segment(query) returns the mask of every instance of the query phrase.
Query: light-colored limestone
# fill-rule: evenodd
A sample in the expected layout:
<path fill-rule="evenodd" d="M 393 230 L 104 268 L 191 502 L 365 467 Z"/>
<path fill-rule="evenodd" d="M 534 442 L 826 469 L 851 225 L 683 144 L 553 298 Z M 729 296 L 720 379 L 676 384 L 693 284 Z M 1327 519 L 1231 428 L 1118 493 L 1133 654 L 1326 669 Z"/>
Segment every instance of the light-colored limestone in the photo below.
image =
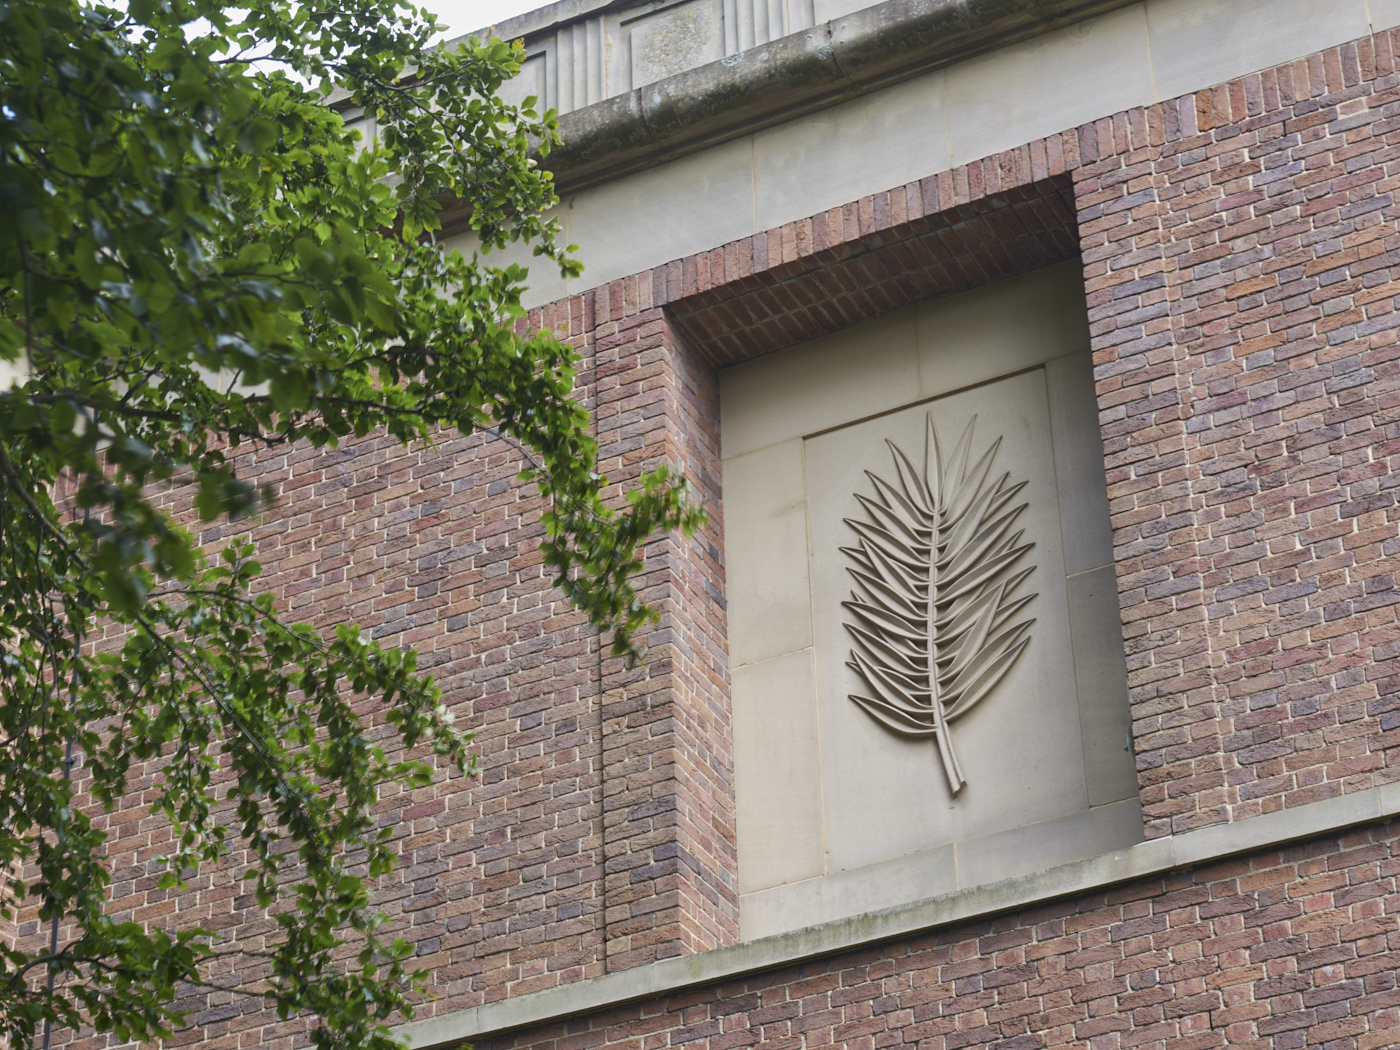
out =
<path fill-rule="evenodd" d="M 1062 491 L 1077 493 L 1076 498 L 1063 500 L 1060 505 L 1066 575 L 1070 575 L 1112 563 L 1112 535 L 1108 517 L 1102 510 L 1107 506 L 1107 476 L 1100 433 L 1091 357 L 1086 343 L 1084 351 L 1050 361 L 1045 365 L 1055 446 L 1054 455 L 1057 483 Z"/>
<path fill-rule="evenodd" d="M 822 873 L 821 794 L 817 721 L 810 702 L 812 687 L 811 649 L 735 669 L 732 673 L 732 701 L 735 749 L 735 788 L 740 816 L 737 827 L 740 892 L 816 878 Z"/>
<path fill-rule="evenodd" d="M 847 203 L 873 191 L 871 187 L 887 189 L 950 167 L 943 73 L 936 72 L 776 126 L 753 137 L 757 230 L 769 229 Z"/>
<path fill-rule="evenodd" d="M 518 74 L 503 84 L 499 93 L 500 97 L 511 104 L 522 105 L 528 97 L 536 98 L 536 112 L 542 112 L 551 105 L 551 100 L 554 96 L 547 82 L 547 55 L 543 52 L 529 56 L 522 64 Z"/>
<path fill-rule="evenodd" d="M 1102 115 L 1154 102 L 1151 58 L 1142 6 L 1135 5 L 959 63 L 947 71 L 946 86 L 951 165 L 963 164 L 1094 119 Z"/>
<path fill-rule="evenodd" d="M 721 372 L 721 446 L 725 460 L 753 450 L 885 411 L 907 402 L 918 381 L 913 311 L 902 312 Z"/>
<path fill-rule="evenodd" d="M 722 0 L 724 12 L 725 53 L 732 56 L 760 45 L 813 26 L 812 0 Z"/>
<path fill-rule="evenodd" d="M 694 252 L 722 245 L 754 231 L 751 146 L 747 140 L 736 140 L 580 193 L 568 204 L 568 238 L 582 248 L 579 254 L 586 267 L 583 277 L 569 282 L 575 293 Z"/>
<path fill-rule="evenodd" d="M 753 940 L 866 912 L 877 911 L 956 891 L 958 887 L 958 864 L 954 845 L 945 845 L 875 864 L 752 893 L 743 898 L 740 935 L 745 940 Z"/>
<path fill-rule="evenodd" d="M 1078 685 L 1079 719 L 1088 805 L 1097 806 L 1137 796 L 1138 786 L 1130 742 L 1131 725 L 1116 574 L 1112 565 L 1068 577 L 1066 584 L 1076 677 Z"/>
<path fill-rule="evenodd" d="M 927 398 L 965 388 L 1088 348 L 1088 334 L 1079 263 L 1065 262 L 858 326 L 720 372 L 722 454 L 727 460 L 759 448 L 873 416 L 909 403 L 912 390 Z"/>
<path fill-rule="evenodd" d="M 1176 838 L 1174 856 L 1178 866 L 1201 864 L 1224 856 L 1256 850 L 1336 829 L 1376 820 L 1392 814 L 1382 807 L 1380 793 L 1374 789 L 1340 795 L 1304 806 L 1276 811 L 1245 820 L 1213 825 Z"/>
<path fill-rule="evenodd" d="M 1124 842 L 1122 808 L 1103 807 L 1137 795 L 1132 757 L 1122 749 L 1129 720 L 1114 571 L 1074 575 L 1066 569 L 1066 551 L 1080 564 L 1105 562 L 1107 504 L 1078 263 L 1070 262 L 887 317 L 720 373 L 732 666 L 739 672 L 811 645 L 817 683 L 802 704 L 786 686 L 780 702 L 803 747 L 819 735 L 822 804 L 788 832 L 789 841 L 826 845 L 817 878 L 796 884 L 792 872 L 810 873 L 810 861 L 793 859 L 791 872 L 746 835 L 741 850 L 741 924 L 748 932 L 851 914 L 856 897 L 823 883 L 845 871 L 864 884 L 867 903 L 892 901 L 910 883 L 881 867 L 952 844 L 983 840 L 978 871 L 1007 870 L 998 855 L 1045 867 L 1076 851 L 1099 851 Z M 931 413 L 949 450 L 975 414 L 975 452 L 1003 438 L 994 470 L 1028 482 L 1020 527 L 1035 545 L 1025 561 L 1038 567 L 1022 589 L 1038 594 L 1024 615 L 1036 618 L 1031 644 L 993 694 L 954 723 L 952 737 L 969 784 L 956 799 L 951 796 L 934 743 L 895 736 L 848 699 L 862 685 L 847 665 L 851 644 L 840 605 L 852 589 L 841 547 L 856 540 L 847 518 L 864 516 L 855 495 L 872 489 L 866 471 L 893 476 L 887 438 L 923 463 L 925 420 Z M 749 729 L 736 712 L 740 778 L 739 825 L 769 828 L 763 795 L 766 774 L 743 779 L 743 753 L 770 755 L 787 737 L 765 731 L 762 752 L 741 738 Z M 1058 838 L 1060 852 L 1044 853 L 1054 834 L 1044 822 L 1065 819 L 1075 830 Z M 989 838 L 1034 824 L 1021 848 Z M 761 851 L 748 866 L 744 849 Z"/>
<path fill-rule="evenodd" d="M 713 0 L 685 0 L 680 3 L 658 4 L 653 2 L 620 11 L 609 20 L 616 27 L 606 35 L 613 44 L 608 49 L 611 57 L 607 81 L 610 95 L 627 91 L 718 59 L 724 54 L 724 6 Z"/>
<path fill-rule="evenodd" d="M 1400 26 L 1400 0 L 1366 0 L 1372 31 L 1378 31 Z"/>
<path fill-rule="evenodd" d="M 806 443 L 818 708 L 820 712 L 828 871 L 856 868 L 919 850 L 1068 815 L 1086 808 L 1074 670 L 1070 647 L 1044 372 L 1034 369 L 811 438 Z M 845 519 L 863 516 L 855 494 L 873 492 L 864 472 L 896 476 L 888 439 L 922 464 L 926 417 L 931 415 L 948 450 L 974 418 L 974 457 L 1001 438 L 993 470 L 1029 484 L 1016 499 L 1029 505 L 1015 525 L 1034 546 L 1023 562 L 1037 567 L 1020 590 L 1038 595 L 1024 613 L 1035 618 L 1029 645 L 994 691 L 952 725 L 950 735 L 968 782 L 956 799 L 951 795 L 934 742 L 894 735 L 848 698 L 865 687 L 847 664 L 851 647 L 841 604 L 852 588 L 842 547 L 857 540 Z"/>
<path fill-rule="evenodd" d="M 810 646 L 812 638 L 802 443 L 796 439 L 724 460 L 723 475 L 726 527 L 726 577 L 729 614 L 730 667 L 735 668 Z"/>
<path fill-rule="evenodd" d="M 959 888 L 971 888 L 1050 868 L 1086 857 L 1097 856 L 1130 847 L 1143 840 L 1141 806 L 1136 797 L 1114 804 L 1076 812 L 1053 820 L 1025 826 L 956 844 Z"/>
<path fill-rule="evenodd" d="M 1147 20 L 1157 97 L 1164 100 L 1367 35 L 1371 28 L 1365 0 L 1271 0 L 1263 5 L 1247 0 L 1147 0 Z"/>
<path fill-rule="evenodd" d="M 554 96 L 551 102 L 562 112 L 580 108 L 605 98 L 605 44 L 602 20 L 596 20 L 564 27 L 551 42 L 551 67 L 554 77 Z"/>
<path fill-rule="evenodd" d="M 1377 788 L 1380 812 L 1387 814 L 1400 812 L 1400 782 L 1390 782 Z"/>
<path fill-rule="evenodd" d="M 1104 889 L 1128 881 L 1226 857 L 1242 850 L 1257 850 L 1400 815 L 1400 788 L 1393 784 L 1269 815 L 1143 842 L 1124 849 L 981 886 L 692 955 L 676 957 L 400 1026 L 398 1032 L 414 1050 L 445 1047 L 470 1038 L 601 1010 L 642 998 L 730 980 L 745 975 L 1082 893 Z"/>
<path fill-rule="evenodd" d="M 925 396 L 934 396 L 967 387 L 1088 348 L 1089 340 L 1081 268 L 1074 260 L 993 284 L 915 309 L 919 355 L 919 391 Z"/>
<path fill-rule="evenodd" d="M 1089 857 L 1111 854 L 1142 841 L 1141 808 L 1136 798 L 983 837 L 927 849 L 857 868 L 745 894 L 741 916 L 741 938 L 750 940 L 868 912 L 898 907 L 910 902 L 977 887 Z"/>
<path fill-rule="evenodd" d="M 814 15 L 817 22 L 824 22 L 837 19 L 870 6 L 868 0 L 813 0 Z"/>

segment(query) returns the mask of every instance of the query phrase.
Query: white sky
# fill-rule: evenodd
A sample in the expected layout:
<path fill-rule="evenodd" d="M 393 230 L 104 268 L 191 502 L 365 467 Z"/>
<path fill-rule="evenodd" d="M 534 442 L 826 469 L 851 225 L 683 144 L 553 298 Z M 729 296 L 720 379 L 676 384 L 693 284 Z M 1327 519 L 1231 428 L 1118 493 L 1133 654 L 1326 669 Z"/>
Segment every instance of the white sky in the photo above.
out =
<path fill-rule="evenodd" d="M 496 24 L 516 15 L 544 6 L 552 0 L 413 0 L 417 6 L 424 6 L 438 14 L 448 27 L 444 40 Z"/>

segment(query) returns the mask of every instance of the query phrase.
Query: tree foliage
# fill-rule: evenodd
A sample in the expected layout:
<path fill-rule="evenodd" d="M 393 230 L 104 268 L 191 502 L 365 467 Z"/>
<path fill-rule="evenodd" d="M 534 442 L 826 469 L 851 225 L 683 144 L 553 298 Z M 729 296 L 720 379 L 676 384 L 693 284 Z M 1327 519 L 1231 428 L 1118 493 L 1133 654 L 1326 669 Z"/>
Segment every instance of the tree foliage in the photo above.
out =
<path fill-rule="evenodd" d="M 247 858 L 238 873 L 279 926 L 251 992 L 269 997 L 281 1016 L 311 1014 L 318 1046 L 390 1046 L 388 1019 L 409 1009 L 416 982 L 409 945 L 385 936 L 370 891 L 393 864 L 393 844 L 373 812 L 382 784 L 426 785 L 439 761 L 470 771 L 469 741 L 411 652 L 382 648 L 349 624 L 329 635 L 285 622 L 257 584 L 260 568 L 247 541 L 236 540 L 211 559 L 161 501 L 188 492 L 200 520 L 258 515 L 272 497 L 248 478 L 240 452 L 300 443 L 321 447 L 376 431 L 413 443 L 445 430 L 492 432 L 515 444 L 546 502 L 544 556 L 568 598 L 612 635 L 615 654 L 636 658 L 636 633 L 649 614 L 630 584 L 643 539 L 658 529 L 695 525 L 682 482 L 661 469 L 646 477 L 618 514 L 604 504 L 586 415 L 572 399 L 576 356 L 549 334 L 517 334 L 524 269 L 443 250 L 436 240 L 438 200 L 459 199 L 483 248 L 530 241 L 541 264 L 579 272 L 544 213 L 557 199 L 530 154 L 555 140 L 555 117 L 496 97 L 522 57 L 519 45 L 472 40 L 452 51 L 431 47 L 435 20 L 394 0 L 250 0 L 235 11 L 205 0 L 132 0 L 122 8 L 65 0 L 0 0 L 0 355 L 19 375 L 0 399 L 0 872 L 12 872 L 0 900 L 0 922 L 34 905 L 45 930 L 60 919 L 62 938 L 0 947 L 0 1031 L 15 1045 L 31 1044 L 44 1025 L 92 1026 L 125 1039 L 152 1039 L 183 1023 L 175 996 L 207 985 L 218 943 L 204 931 L 127 922 L 107 907 L 106 835 L 74 793 L 110 809 L 129 795 L 133 776 L 157 762 L 149 806 L 174 828 L 161 886 L 178 891 L 199 867 Z M 398 737 L 388 749 L 367 731 L 358 712 L 367 698 L 381 705 Z M 374 115 L 377 140 L 360 142 L 328 100 Z"/>

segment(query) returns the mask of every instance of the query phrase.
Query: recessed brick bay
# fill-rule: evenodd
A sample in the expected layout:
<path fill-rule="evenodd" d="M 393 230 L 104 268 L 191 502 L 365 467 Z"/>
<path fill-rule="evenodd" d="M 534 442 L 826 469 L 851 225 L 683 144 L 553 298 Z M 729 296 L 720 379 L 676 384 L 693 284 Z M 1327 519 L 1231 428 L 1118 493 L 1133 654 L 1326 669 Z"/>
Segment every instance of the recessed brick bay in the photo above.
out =
<path fill-rule="evenodd" d="M 433 974 L 421 1017 L 439 1017 L 739 942 L 719 436 L 719 369 L 920 302 L 1079 255 L 1083 264 L 1146 839 L 1165 839 L 1400 783 L 1400 636 L 1394 578 L 1400 554 L 1400 342 L 1397 338 L 1400 154 L 1400 33 L 1386 31 L 1160 104 L 1136 108 L 623 278 L 530 312 L 523 325 L 563 333 L 583 356 L 579 395 L 593 412 L 603 469 L 619 493 L 645 468 L 664 460 L 685 470 L 711 519 L 693 538 L 659 537 L 647 547 L 646 594 L 660 612 L 644 668 L 625 670 L 548 584 L 537 555 L 539 500 L 512 480 L 521 463 L 505 445 L 478 435 L 405 450 L 379 438 L 261 458 L 255 468 L 281 491 L 283 512 L 248 526 L 282 608 L 321 626 L 354 619 L 383 642 L 416 646 L 477 738 L 482 775 L 383 799 L 403 860 L 376 898 Z M 1376 822 L 787 964 L 475 1038 L 480 1048 L 979 1047 L 1382 1048 L 1400 1046 L 1400 833 Z M 108 817 L 115 913 L 142 921 L 205 924 L 227 945 L 255 946 L 274 929 L 227 869 L 203 875 L 178 896 L 155 886 L 166 831 L 141 808 L 146 782 Z M 189 998 L 194 1026 L 170 1045 L 297 1047 L 306 1041 L 300 1021 L 278 1022 L 258 999 L 217 992 Z M 222 978 L 256 979 L 254 961 L 232 959 Z M 42 936 L 32 912 L 6 935 Z M 107 1046 L 106 1038 L 68 1033 L 65 1046 Z"/>

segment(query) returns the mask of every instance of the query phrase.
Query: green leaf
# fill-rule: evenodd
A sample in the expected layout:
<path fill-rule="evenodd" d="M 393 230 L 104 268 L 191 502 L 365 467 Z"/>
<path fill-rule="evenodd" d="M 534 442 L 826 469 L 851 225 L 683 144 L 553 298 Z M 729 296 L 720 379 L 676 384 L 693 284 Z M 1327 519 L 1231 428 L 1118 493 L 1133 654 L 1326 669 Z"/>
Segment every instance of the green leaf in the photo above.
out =
<path fill-rule="evenodd" d="M 277 124 L 265 118 L 255 117 L 244 124 L 240 130 L 238 141 L 239 147 L 245 154 L 258 155 L 265 153 L 272 149 L 277 142 L 279 131 Z"/>

